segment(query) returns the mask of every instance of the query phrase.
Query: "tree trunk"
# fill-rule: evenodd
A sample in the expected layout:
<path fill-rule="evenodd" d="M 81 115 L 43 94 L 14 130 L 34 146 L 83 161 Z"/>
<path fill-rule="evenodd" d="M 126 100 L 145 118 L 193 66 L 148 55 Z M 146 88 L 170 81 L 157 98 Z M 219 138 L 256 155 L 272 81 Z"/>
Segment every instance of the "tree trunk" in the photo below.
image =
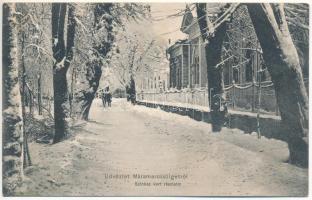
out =
<path fill-rule="evenodd" d="M 129 91 L 130 95 L 131 103 L 134 104 L 136 103 L 136 94 L 135 81 L 132 75 L 130 78 L 130 87 Z"/>
<path fill-rule="evenodd" d="M 99 82 L 102 74 L 101 63 L 101 62 L 95 59 L 92 63 L 92 61 L 87 63 L 87 72 L 84 77 L 81 77 L 84 79 L 80 85 L 79 90 L 74 96 L 74 101 L 75 113 L 80 119 L 84 120 L 88 120 L 89 116 L 89 111 L 94 98 L 99 85 Z"/>
<path fill-rule="evenodd" d="M 25 59 L 24 55 L 25 39 L 25 33 L 22 33 L 22 37 L 21 46 L 19 53 L 22 55 L 21 58 L 20 65 L 19 74 L 21 85 L 20 84 L 21 92 L 21 98 L 22 114 L 23 120 L 25 120 L 27 116 L 26 115 L 26 99 L 27 101 L 26 94 L 26 78 Z M 31 166 L 31 160 L 28 145 L 28 134 L 25 130 L 25 126 L 23 126 L 23 131 L 24 135 L 23 140 L 23 166 L 24 168 L 30 166 Z"/>
<path fill-rule="evenodd" d="M 126 98 L 128 102 L 131 100 L 130 95 L 130 89 L 129 85 L 126 85 L 125 88 L 126 94 Z"/>
<path fill-rule="evenodd" d="M 37 97 L 38 101 L 37 99 L 38 105 L 38 115 L 42 115 L 42 105 L 41 90 L 41 74 L 39 74 L 38 77 L 37 83 L 38 89 L 37 87 L 38 91 L 38 95 Z"/>
<path fill-rule="evenodd" d="M 64 67 L 64 61 L 66 54 L 64 38 L 64 28 L 67 5 L 63 3 L 52 3 L 52 33 L 53 45 L 52 49 L 55 60 L 53 67 L 54 74 L 53 75 L 54 102 L 54 111 L 55 131 L 53 143 L 57 143 L 63 138 L 65 137 L 66 133 L 65 127 L 66 127 L 65 115 L 66 106 L 65 108 L 67 90 L 66 71 Z"/>
<path fill-rule="evenodd" d="M 89 98 L 85 98 L 85 101 L 82 102 L 81 108 L 82 112 L 80 116 L 80 119 L 88 121 L 86 120 L 89 120 L 89 113 L 94 97 L 95 96 L 91 97 L 93 96 L 89 93 L 90 94 L 86 94 L 91 96 Z"/>
<path fill-rule="evenodd" d="M 73 105 L 74 90 L 74 86 L 76 81 L 76 70 L 77 69 L 73 68 L 71 76 L 71 88 L 69 97 L 70 111 L 70 117 L 74 117 L 73 112 L 74 112 Z"/>
<path fill-rule="evenodd" d="M 66 128 L 67 127 L 65 118 L 66 118 L 68 111 L 67 107 L 68 93 L 66 74 L 68 70 L 71 61 L 73 57 L 73 51 L 75 34 L 75 30 L 76 22 L 74 18 L 75 15 L 74 12 L 75 11 L 73 6 L 69 6 L 68 11 L 67 39 L 67 43 L 65 48 L 64 34 L 65 30 L 64 28 L 67 4 L 63 3 L 52 3 L 52 40 L 53 44 L 52 48 L 55 61 L 53 65 L 53 72 L 54 70 L 53 78 L 54 100 L 54 110 L 55 132 L 54 136 L 53 143 L 56 143 L 62 140 L 65 136 L 67 131 Z"/>
<path fill-rule="evenodd" d="M 281 115 L 283 125 L 288 136 L 288 143 L 290 154 L 289 162 L 307 166 L 308 164 L 308 146 L 307 142 L 308 116 L 308 99 L 303 80 L 302 73 L 297 52 L 290 35 L 285 17 L 283 5 L 281 4 L 248 4 L 248 10 L 263 51 L 263 57 L 274 84 L 277 101 Z"/>
<path fill-rule="evenodd" d="M 34 104 L 33 100 L 33 96 L 31 91 L 29 90 L 31 89 L 28 89 L 29 95 L 29 111 L 32 116 L 33 116 L 34 111 L 33 110 L 33 104 Z"/>
<path fill-rule="evenodd" d="M 63 68 L 63 70 L 58 70 L 54 72 L 53 80 L 54 92 L 54 113 L 55 129 L 55 133 L 53 143 L 56 143 L 62 140 L 65 136 L 67 131 L 66 128 L 66 122 L 65 117 L 66 119 L 66 115 L 67 87 L 66 72 Z"/>
<path fill-rule="evenodd" d="M 18 79 L 18 66 L 17 29 L 17 20 L 15 16 L 15 4 L 11 3 L 3 5 L 3 41 L 2 45 L 3 53 L 3 63 L 2 67 L 3 79 L 3 99 L 2 103 L 3 119 L 3 141 L 2 139 L 3 153 L 2 167 L 3 173 L 3 193 L 5 197 L 13 194 L 14 190 L 22 180 L 23 174 L 22 168 L 23 164 L 22 155 L 23 143 L 23 125 L 21 105 L 20 89 Z"/>
<path fill-rule="evenodd" d="M 220 103 L 224 98 L 224 87 L 222 67 L 221 65 L 217 66 L 221 61 L 221 54 L 223 41 L 225 37 L 226 29 L 226 22 L 219 26 L 217 30 L 215 30 L 214 34 L 209 33 L 209 28 L 211 27 L 211 23 L 207 14 L 206 3 L 197 3 L 197 13 L 199 21 L 198 21 L 203 41 L 207 41 L 205 48 L 205 53 L 207 65 L 208 88 L 209 94 L 209 99 L 211 99 L 211 105 L 210 105 L 212 124 L 212 131 L 216 132 L 221 130 L 224 123 L 225 112 L 220 109 L 221 105 Z"/>

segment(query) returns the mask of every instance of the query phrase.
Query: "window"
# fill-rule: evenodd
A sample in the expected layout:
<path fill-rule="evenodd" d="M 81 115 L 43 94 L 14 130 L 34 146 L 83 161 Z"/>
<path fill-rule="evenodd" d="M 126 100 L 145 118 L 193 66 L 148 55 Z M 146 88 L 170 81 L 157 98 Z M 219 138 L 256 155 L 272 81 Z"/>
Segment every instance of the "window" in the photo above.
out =
<path fill-rule="evenodd" d="M 196 56 L 194 60 L 195 74 L 195 84 L 199 84 L 199 73 L 200 75 L 199 70 L 199 56 Z"/>
<path fill-rule="evenodd" d="M 180 70 L 181 69 L 177 68 L 177 85 L 176 85 L 178 90 L 179 89 L 181 88 L 181 83 L 180 85 L 181 81 L 180 73 L 181 75 Z"/>
<path fill-rule="evenodd" d="M 245 72 L 246 82 L 252 82 L 253 76 L 253 72 L 252 74 L 253 69 L 252 68 L 253 64 L 252 55 L 250 51 L 250 50 L 246 52 L 246 58 L 250 60 L 247 62 Z"/>
<path fill-rule="evenodd" d="M 239 69 L 240 68 L 237 67 L 233 68 L 233 78 L 235 83 L 238 83 L 239 81 Z"/>
<path fill-rule="evenodd" d="M 177 80 L 176 85 L 177 89 L 181 89 L 182 83 L 182 78 L 181 63 L 182 65 L 181 59 L 182 61 L 182 56 L 178 56 L 176 62 L 176 78 L 177 76 L 176 82 Z"/>
<path fill-rule="evenodd" d="M 172 58 L 170 62 L 170 81 L 169 79 L 170 83 L 170 87 L 174 88 L 175 86 L 176 88 L 176 66 L 175 61 L 176 63 L 176 58 Z"/>

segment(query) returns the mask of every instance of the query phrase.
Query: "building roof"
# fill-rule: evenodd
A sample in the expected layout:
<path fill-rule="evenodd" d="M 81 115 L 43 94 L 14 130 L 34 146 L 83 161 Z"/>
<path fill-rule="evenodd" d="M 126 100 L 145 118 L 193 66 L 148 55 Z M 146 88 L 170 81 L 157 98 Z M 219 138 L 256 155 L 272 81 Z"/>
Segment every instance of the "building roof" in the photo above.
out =
<path fill-rule="evenodd" d="M 187 41 L 187 39 L 182 39 L 184 40 L 179 40 L 177 41 L 172 45 L 168 47 L 167 52 L 169 52 L 176 48 L 181 46 L 181 44 L 185 44 Z"/>
<path fill-rule="evenodd" d="M 181 26 L 180 30 L 184 33 L 188 34 L 187 30 L 186 32 L 187 29 L 194 20 L 194 18 L 192 12 L 189 7 L 190 6 L 186 5 L 185 13 L 184 13 Z"/>

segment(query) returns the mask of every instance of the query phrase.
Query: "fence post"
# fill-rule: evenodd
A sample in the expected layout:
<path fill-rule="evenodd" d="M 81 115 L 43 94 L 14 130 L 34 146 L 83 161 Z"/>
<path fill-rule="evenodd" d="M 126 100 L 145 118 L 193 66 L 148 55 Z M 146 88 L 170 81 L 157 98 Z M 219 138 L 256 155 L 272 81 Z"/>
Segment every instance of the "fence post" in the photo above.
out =
<path fill-rule="evenodd" d="M 154 108 L 156 108 L 156 102 L 155 100 L 156 96 L 155 98 L 156 93 L 155 95 L 155 91 L 154 89 L 153 96 Z"/>
<path fill-rule="evenodd" d="M 254 78 L 252 81 L 252 112 L 254 112 L 255 108 L 255 88 L 256 86 Z"/>
<path fill-rule="evenodd" d="M 210 106 L 208 100 L 209 96 L 208 87 L 206 87 L 205 90 L 205 98 L 204 96 L 205 100 L 205 106 L 209 107 Z"/>
<path fill-rule="evenodd" d="M 163 91 L 162 96 L 163 104 L 163 108 L 165 105 L 165 94 L 166 96 L 165 91 Z"/>
<path fill-rule="evenodd" d="M 258 77 L 259 82 L 258 97 L 258 105 L 257 120 L 257 127 L 258 139 L 262 138 L 261 137 L 260 122 L 261 102 L 261 85 L 262 79 L 261 81 L 262 72 L 263 72 L 261 68 L 259 71 L 259 79 Z"/>
<path fill-rule="evenodd" d="M 209 108 L 211 109 L 212 96 L 211 98 L 212 95 L 212 92 L 213 88 L 210 88 L 209 91 Z"/>
<path fill-rule="evenodd" d="M 234 110 L 235 108 L 235 94 L 236 96 L 235 91 L 235 82 L 234 79 L 232 83 L 233 87 L 233 103 L 232 106 Z"/>
<path fill-rule="evenodd" d="M 277 117 L 279 114 L 279 109 L 276 97 L 275 96 L 276 101 L 275 108 L 275 113 Z"/>

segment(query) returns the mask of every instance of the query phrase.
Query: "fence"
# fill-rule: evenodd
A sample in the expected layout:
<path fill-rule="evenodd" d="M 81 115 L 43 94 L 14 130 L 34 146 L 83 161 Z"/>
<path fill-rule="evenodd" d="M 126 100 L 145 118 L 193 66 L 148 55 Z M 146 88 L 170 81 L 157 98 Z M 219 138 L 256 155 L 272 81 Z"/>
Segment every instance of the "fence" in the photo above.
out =
<path fill-rule="evenodd" d="M 234 84 L 226 86 L 224 89 L 228 103 L 229 109 L 236 110 L 252 112 L 258 112 L 262 113 L 275 115 L 279 115 L 279 112 L 276 100 L 274 88 L 272 81 L 265 81 L 260 84 L 258 83 Z M 208 88 L 197 88 L 193 89 L 171 90 L 160 93 L 161 92 L 142 92 L 137 94 L 137 100 L 142 101 L 156 102 L 160 104 L 166 103 L 177 104 L 186 104 L 183 106 L 200 106 L 209 107 L 210 102 Z M 308 91 L 308 81 L 306 78 L 305 81 L 306 88 Z"/>
<path fill-rule="evenodd" d="M 142 92 L 137 94 L 137 99 L 142 101 L 142 100 L 154 102 L 165 103 L 173 103 L 189 105 L 189 106 L 194 105 L 202 106 L 207 107 L 209 106 L 207 88 L 197 88 L 199 89 L 187 90 L 174 90 L 162 92 L 161 93 L 157 92 Z"/>
<path fill-rule="evenodd" d="M 260 112 L 263 113 L 275 114 L 278 115 L 278 108 L 275 95 L 273 84 L 271 81 L 261 82 L 261 85 L 260 85 L 256 83 L 238 84 L 233 84 L 230 86 L 225 87 L 225 90 L 229 104 L 229 108 L 234 110 L 238 110 L 254 112 L 258 112 L 259 106 L 260 104 Z M 259 98 L 260 95 L 260 100 Z"/>

